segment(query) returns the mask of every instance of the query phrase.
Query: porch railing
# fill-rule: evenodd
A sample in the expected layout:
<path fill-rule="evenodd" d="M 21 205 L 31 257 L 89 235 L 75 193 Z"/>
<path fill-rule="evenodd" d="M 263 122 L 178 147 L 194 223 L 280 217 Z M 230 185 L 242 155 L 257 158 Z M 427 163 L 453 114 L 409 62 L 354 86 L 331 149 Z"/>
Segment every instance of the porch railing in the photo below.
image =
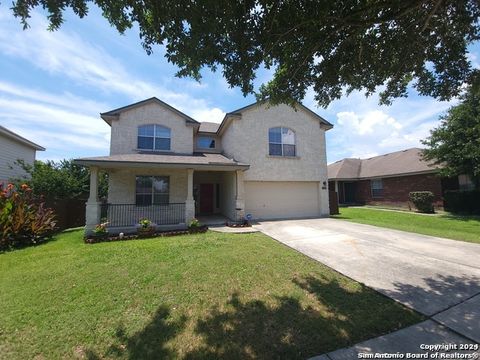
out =
<path fill-rule="evenodd" d="M 146 218 L 148 219 L 157 225 L 173 225 L 183 223 L 185 223 L 185 203 L 170 203 L 168 204 L 163 204 L 144 206 L 138 206 L 135 204 L 102 204 L 101 211 L 101 217 L 107 221 L 109 227 L 124 227 L 135 226 L 141 219 Z"/>

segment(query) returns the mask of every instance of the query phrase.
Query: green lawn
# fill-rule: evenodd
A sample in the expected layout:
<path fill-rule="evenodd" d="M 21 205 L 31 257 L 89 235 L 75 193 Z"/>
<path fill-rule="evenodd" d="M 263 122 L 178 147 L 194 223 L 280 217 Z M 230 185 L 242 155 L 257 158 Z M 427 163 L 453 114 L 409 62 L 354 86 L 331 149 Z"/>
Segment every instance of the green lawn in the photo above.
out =
<path fill-rule="evenodd" d="M 0 254 L 0 358 L 13 359 L 120 358 L 124 359 L 173 358 L 201 359 L 208 358 L 248 359 L 253 358 L 305 358 L 355 343 L 421 321 L 420 315 L 259 233 L 235 235 L 210 232 L 193 235 L 89 245 L 83 243 L 80 230 L 61 234 L 55 240 L 43 245 Z"/>
<path fill-rule="evenodd" d="M 428 235 L 436 236 L 469 242 L 480 243 L 480 217 L 476 216 L 457 216 L 445 214 L 439 215 L 424 215 L 404 212 L 379 210 L 368 208 L 340 208 L 340 215 L 332 216 L 335 218 L 360 223 L 401 230 Z"/>

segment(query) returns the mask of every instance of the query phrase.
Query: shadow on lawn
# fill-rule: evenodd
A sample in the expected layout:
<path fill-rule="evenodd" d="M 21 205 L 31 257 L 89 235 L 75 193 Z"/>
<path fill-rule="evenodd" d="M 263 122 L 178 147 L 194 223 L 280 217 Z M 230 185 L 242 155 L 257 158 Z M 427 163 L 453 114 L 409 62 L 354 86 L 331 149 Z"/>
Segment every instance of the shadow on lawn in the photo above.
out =
<path fill-rule="evenodd" d="M 107 352 L 107 357 L 118 357 L 130 359 L 174 359 L 178 357 L 175 351 L 165 346 L 166 342 L 177 336 L 177 335 L 184 327 L 186 320 L 185 316 L 174 322 L 168 319 L 170 315 L 169 308 L 163 305 L 157 311 L 150 323 L 140 331 L 128 337 L 122 326 L 118 327 L 116 334 L 119 344 L 112 345 Z M 88 358 L 93 360 L 96 358 Z"/>
<path fill-rule="evenodd" d="M 329 281 L 310 276 L 299 279 L 293 279 L 294 283 L 317 300 L 314 306 L 303 306 L 298 299 L 291 297 L 278 297 L 275 305 L 271 305 L 259 300 L 243 301 L 237 293 L 232 294 L 226 309 L 213 308 L 208 316 L 198 321 L 195 330 L 203 339 L 203 346 L 187 354 L 186 359 L 220 358 L 225 359 L 247 359 L 254 358 L 265 359 L 276 358 L 303 359 L 350 345 L 354 343 L 419 321 L 418 315 L 365 287 L 353 292 L 346 291 L 337 281 Z"/>

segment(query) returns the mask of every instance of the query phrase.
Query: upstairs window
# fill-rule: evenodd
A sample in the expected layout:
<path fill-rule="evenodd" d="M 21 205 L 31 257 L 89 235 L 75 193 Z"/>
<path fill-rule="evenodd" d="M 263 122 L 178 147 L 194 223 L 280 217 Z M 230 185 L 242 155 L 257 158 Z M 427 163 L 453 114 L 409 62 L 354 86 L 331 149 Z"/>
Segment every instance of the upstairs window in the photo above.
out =
<path fill-rule="evenodd" d="M 379 198 L 383 197 L 383 183 L 382 179 L 373 179 L 375 180 L 371 180 L 371 192 L 372 198 Z"/>
<path fill-rule="evenodd" d="M 166 127 L 158 125 L 144 125 L 138 127 L 138 137 L 137 148 L 143 150 L 147 150 L 166 151 L 170 150 L 171 144 L 171 130 Z"/>
<path fill-rule="evenodd" d="M 169 204 L 169 177 L 161 176 L 136 176 L 136 206 L 147 206 L 159 204 Z"/>
<path fill-rule="evenodd" d="M 197 147 L 203 149 L 215 149 L 215 139 L 211 137 L 198 137 L 197 142 Z"/>
<path fill-rule="evenodd" d="M 276 156 L 293 157 L 297 156 L 296 155 L 295 132 L 288 128 L 276 127 L 269 129 L 269 155 Z"/>

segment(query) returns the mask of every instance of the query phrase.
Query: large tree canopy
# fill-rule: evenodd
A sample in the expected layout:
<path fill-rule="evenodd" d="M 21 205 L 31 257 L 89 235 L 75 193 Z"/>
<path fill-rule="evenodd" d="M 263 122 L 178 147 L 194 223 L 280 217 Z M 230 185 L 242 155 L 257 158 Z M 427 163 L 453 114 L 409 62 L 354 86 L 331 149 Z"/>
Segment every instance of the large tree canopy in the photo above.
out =
<path fill-rule="evenodd" d="M 240 87 L 245 95 L 254 91 L 253 82 L 257 70 L 262 66 L 276 70 L 272 81 L 260 87 L 260 98 L 268 97 L 275 102 L 290 102 L 303 99 L 307 90 L 313 86 L 318 104 L 325 106 L 342 95 L 342 91 L 364 90 L 369 95 L 382 85 L 381 102 L 388 103 L 395 97 L 406 96 L 408 84 L 413 85 L 419 93 L 443 100 L 458 95 L 461 84 L 473 82 L 471 65 L 467 57 L 467 46 L 480 37 L 480 8 L 478 0 L 241 0 L 237 1 L 217 0 L 18 0 L 13 3 L 13 12 L 26 27 L 33 8 L 42 7 L 47 11 L 51 30 L 59 29 L 63 21 L 63 12 L 70 7 L 80 18 L 87 14 L 89 1 L 99 6 L 105 18 L 122 33 L 136 22 L 139 26 L 142 43 L 149 55 L 154 44 L 165 44 L 167 59 L 180 68 L 178 75 L 199 79 L 202 68 L 221 69 L 229 85 Z"/>
<path fill-rule="evenodd" d="M 477 88 L 470 88 L 461 97 L 462 102 L 458 105 L 453 107 L 442 117 L 440 126 L 431 131 L 431 136 L 422 142 L 428 147 L 424 151 L 424 157 L 428 160 L 433 160 L 437 163 L 445 166 L 442 171 L 444 175 L 451 176 L 466 174 L 472 178 L 477 186 L 480 186 L 480 90 Z"/>

